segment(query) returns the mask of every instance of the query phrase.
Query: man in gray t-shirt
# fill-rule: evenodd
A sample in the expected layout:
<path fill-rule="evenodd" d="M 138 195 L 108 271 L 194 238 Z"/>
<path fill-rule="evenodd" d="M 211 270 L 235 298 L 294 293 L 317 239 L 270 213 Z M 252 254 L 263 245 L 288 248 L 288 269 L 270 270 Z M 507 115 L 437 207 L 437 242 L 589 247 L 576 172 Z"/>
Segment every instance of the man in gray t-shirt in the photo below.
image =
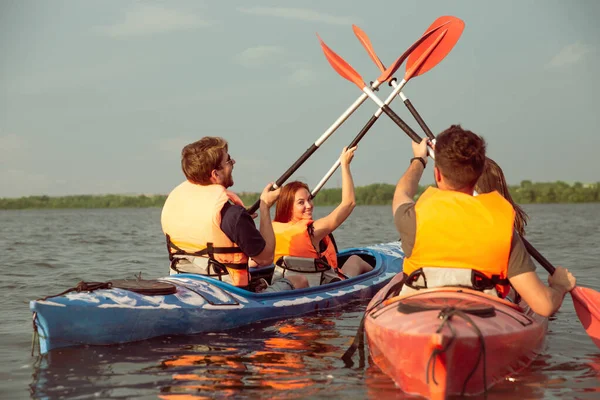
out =
<path fill-rule="evenodd" d="M 456 198 L 463 196 L 463 201 L 458 201 L 453 206 L 449 206 L 453 202 L 445 202 L 444 207 L 453 215 L 462 215 L 467 217 L 470 209 L 463 208 L 474 202 L 464 198 L 464 194 L 472 196 L 475 184 L 483 171 L 486 146 L 484 139 L 470 131 L 464 130 L 458 125 L 454 125 L 437 136 L 435 147 L 435 156 L 434 177 L 437 188 L 442 192 L 447 191 L 463 193 Z M 545 316 L 551 315 L 559 309 L 566 294 L 575 287 L 575 277 L 566 269 L 559 266 L 553 275 L 548 278 L 549 286 L 544 285 L 535 272 L 535 267 L 520 237 L 513 229 L 511 238 L 511 226 L 504 222 L 502 233 L 506 232 L 498 246 L 511 246 L 506 267 L 506 276 L 513 287 L 536 313 Z M 407 170 L 397 183 L 392 205 L 393 209 L 394 221 L 401 238 L 406 257 L 412 256 L 416 241 L 421 240 L 417 231 L 419 216 L 414 200 L 420 179 L 427 163 L 428 141 L 424 140 L 420 143 L 413 143 L 414 156 Z M 507 255 L 508 247 L 497 247 L 491 239 L 479 241 L 495 253 Z M 439 243 L 426 241 L 418 246 L 421 255 L 426 254 L 430 245 L 432 253 L 438 251 Z M 431 215 L 427 214 L 422 221 L 430 230 L 432 226 L 437 226 Z M 455 261 L 463 257 L 468 260 L 470 255 L 463 255 L 454 253 L 447 256 Z M 489 221 L 481 221 L 488 226 L 488 233 L 497 233 L 492 229 Z M 471 226 L 479 228 L 478 220 L 471 219 Z M 429 210 L 433 207 L 430 201 Z M 441 268 L 445 265 L 434 265 Z"/>

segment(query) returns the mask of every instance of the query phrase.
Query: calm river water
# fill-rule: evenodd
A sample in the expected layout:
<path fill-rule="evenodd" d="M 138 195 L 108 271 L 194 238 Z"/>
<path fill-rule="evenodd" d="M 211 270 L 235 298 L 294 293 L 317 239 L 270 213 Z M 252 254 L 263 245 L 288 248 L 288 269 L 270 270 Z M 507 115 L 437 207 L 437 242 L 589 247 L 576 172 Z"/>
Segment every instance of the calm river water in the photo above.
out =
<path fill-rule="evenodd" d="M 29 300 L 60 292 L 81 280 L 94 281 L 131 277 L 141 271 L 145 279 L 168 275 L 165 244 L 160 227 L 160 209 L 103 209 L 99 210 L 46 210 L 0 211 L 0 245 L 4 277 L 0 284 L 3 311 L 0 327 L 0 397 L 8 399 L 29 398 L 57 399 L 116 398 L 128 399 L 275 398 L 400 398 L 408 398 L 368 360 L 365 367 L 346 368 L 339 358 L 352 340 L 366 304 L 354 303 L 337 310 L 296 318 L 252 325 L 231 332 L 156 339 L 117 346 L 62 349 L 44 357 L 30 356 L 32 328 Z M 600 352 L 586 335 L 575 314 L 571 300 L 568 295 L 562 308 L 551 322 L 546 349 L 527 371 L 496 387 L 487 395 L 489 399 L 517 398 L 522 399 L 561 398 L 600 399 Z M 600 204 L 576 205 L 534 205 L 525 207 L 531 218 L 527 238 L 553 263 L 566 266 L 574 272 L 580 285 L 600 290 Z M 343 248 L 397 240 L 389 207 L 358 207 L 352 216 L 336 233 L 338 245 Z M 317 209 L 317 217 L 331 208 Z M 540 276 L 548 275 L 539 266 Z"/>

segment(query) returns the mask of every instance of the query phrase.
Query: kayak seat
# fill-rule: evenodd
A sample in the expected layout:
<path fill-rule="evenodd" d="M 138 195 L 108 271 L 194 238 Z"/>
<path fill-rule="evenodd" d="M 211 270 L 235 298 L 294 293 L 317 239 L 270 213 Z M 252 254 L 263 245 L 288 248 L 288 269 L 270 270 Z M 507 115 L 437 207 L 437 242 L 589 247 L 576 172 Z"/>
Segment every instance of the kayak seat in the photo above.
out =
<path fill-rule="evenodd" d="M 349 257 L 354 256 L 358 256 L 370 265 L 374 270 L 377 266 L 377 262 L 376 258 L 372 255 L 368 253 L 355 253 L 347 254 L 348 253 L 341 255 L 338 254 L 338 266 L 342 266 L 347 260 Z"/>
<path fill-rule="evenodd" d="M 289 276 L 298 275 L 302 275 L 306 277 L 310 287 L 318 286 L 341 281 L 349 278 L 339 270 L 334 269 L 326 263 L 325 259 L 319 259 L 288 256 L 284 256 L 275 261 L 275 269 L 272 277 L 273 281 Z M 344 254 L 341 256 L 338 255 L 338 265 L 342 265 L 350 256 L 357 255 L 360 257 L 375 269 L 377 265 L 377 259 L 372 255 L 367 253 L 359 254 Z"/>
<path fill-rule="evenodd" d="M 291 276 L 301 275 L 306 277 L 310 287 L 319 286 L 324 283 L 329 283 L 332 279 L 339 278 L 329 265 L 324 260 L 318 259 L 289 256 L 281 256 L 275 263 L 275 269 L 272 277 L 273 281 Z"/>
<path fill-rule="evenodd" d="M 268 265 L 270 266 L 256 267 L 250 268 L 250 280 L 249 291 L 255 292 L 256 287 L 260 285 L 263 279 L 270 283 L 272 279 L 274 272 L 274 265 Z"/>

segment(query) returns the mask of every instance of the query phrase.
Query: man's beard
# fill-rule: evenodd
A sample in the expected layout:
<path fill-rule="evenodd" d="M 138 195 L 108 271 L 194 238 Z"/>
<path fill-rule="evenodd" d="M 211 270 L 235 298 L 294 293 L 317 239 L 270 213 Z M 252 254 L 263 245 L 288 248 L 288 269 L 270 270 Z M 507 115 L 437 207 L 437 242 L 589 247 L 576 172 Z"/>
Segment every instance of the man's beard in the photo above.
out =
<path fill-rule="evenodd" d="M 223 186 L 226 188 L 232 187 L 234 183 L 233 179 L 231 174 L 224 179 Z"/>

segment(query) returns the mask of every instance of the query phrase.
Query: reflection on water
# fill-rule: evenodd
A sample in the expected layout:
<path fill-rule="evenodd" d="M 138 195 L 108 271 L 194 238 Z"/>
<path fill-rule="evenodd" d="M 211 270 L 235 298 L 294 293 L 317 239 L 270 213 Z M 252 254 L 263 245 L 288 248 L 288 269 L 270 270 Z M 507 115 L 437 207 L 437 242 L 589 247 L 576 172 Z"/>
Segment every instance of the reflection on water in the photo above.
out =
<path fill-rule="evenodd" d="M 3 316 L 0 332 L 2 339 L 0 374 L 0 398 L 67 398 L 71 399 L 104 398 L 141 399 L 276 398 L 412 399 L 401 391 L 367 357 L 361 365 L 357 352 L 349 369 L 340 358 L 353 340 L 366 304 L 357 302 L 336 310 L 273 322 L 255 324 L 234 331 L 190 336 L 167 337 L 115 346 L 60 349 L 40 358 L 30 358 L 31 320 L 27 301 L 71 287 L 80 280 L 97 281 L 134 276 L 141 271 L 146 278 L 164 276 L 167 272 L 164 242 L 160 228 L 160 209 L 117 210 L 60 210 L 0 212 L 0 225 L 5 234 L 0 236 L 4 277 L 0 282 Z M 545 352 L 531 366 L 513 378 L 497 385 L 488 395 L 487 399 L 600 399 L 600 353 L 583 330 L 573 309 L 572 301 L 568 295 L 562 309 L 550 323 Z M 539 205 L 525 207 L 530 216 L 529 238 L 548 259 L 573 270 L 581 285 L 600 290 L 600 275 L 596 272 L 600 255 L 600 204 L 580 205 Z M 398 238 L 390 216 L 389 206 L 381 207 L 358 207 L 349 221 L 335 233 L 340 248 L 384 242 Z M 318 208 L 317 215 L 329 212 L 328 208 Z"/>
<path fill-rule="evenodd" d="M 131 398 L 159 398 L 168 400 L 201 399 L 218 397 L 286 399 L 291 398 L 380 398 L 409 399 L 418 398 L 400 392 L 368 357 L 364 365 L 346 369 L 339 357 L 351 343 L 365 304 L 353 303 L 342 310 L 280 321 L 273 324 L 259 323 L 236 331 L 189 336 L 167 337 L 119 346 L 73 348 L 51 353 L 39 359 L 34 372 L 31 393 L 34 398 L 81 398 L 92 397 Z M 496 400 L 509 398 L 540 399 L 551 397 L 561 398 L 579 388 L 578 398 L 596 398 L 600 389 L 591 383 L 600 381 L 600 353 L 595 353 L 559 362 L 563 356 L 546 354 L 537 358 L 528 369 L 496 386 L 487 395 L 487 399 Z"/>
<path fill-rule="evenodd" d="M 349 342 L 343 333 L 353 334 L 340 327 L 353 324 L 349 321 L 360 317 L 363 303 L 350 304 L 344 311 L 330 312 L 268 324 L 255 324 L 247 328 L 226 333 L 215 333 L 183 337 L 162 338 L 119 346 L 71 348 L 53 352 L 41 358 L 35 370 L 31 392 L 34 397 L 120 396 L 129 393 L 159 393 L 162 399 L 201 398 L 211 397 L 218 393 L 219 397 L 277 398 L 312 397 L 327 386 L 337 387 L 342 383 L 337 380 L 350 372 L 337 376 L 341 362 L 338 357 Z M 63 384 L 69 382 L 68 388 Z"/>

